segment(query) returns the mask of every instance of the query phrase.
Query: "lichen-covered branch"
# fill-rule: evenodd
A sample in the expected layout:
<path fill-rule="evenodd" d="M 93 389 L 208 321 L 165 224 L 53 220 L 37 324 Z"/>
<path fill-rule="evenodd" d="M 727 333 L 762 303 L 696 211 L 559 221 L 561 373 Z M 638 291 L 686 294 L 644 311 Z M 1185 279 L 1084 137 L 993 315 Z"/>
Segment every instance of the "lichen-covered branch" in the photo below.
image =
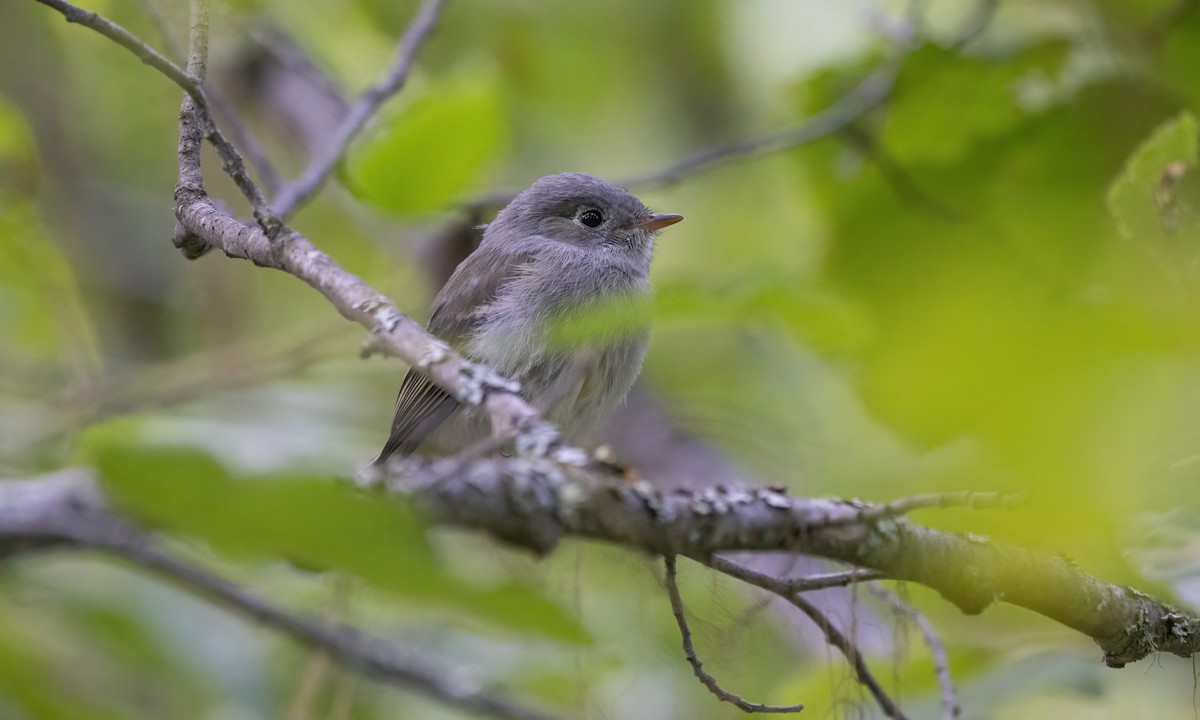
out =
<path fill-rule="evenodd" d="M 467 462 L 445 477 L 436 462 L 426 466 L 401 461 L 389 466 L 389 474 L 373 480 L 396 492 L 415 496 L 438 521 L 474 528 L 541 553 L 549 552 L 565 536 L 599 539 L 654 554 L 680 554 L 708 564 L 718 552 L 741 550 L 782 550 L 818 556 L 881 572 L 891 579 L 914 581 L 934 589 L 969 615 L 978 613 L 996 601 L 1030 609 L 1092 637 L 1103 650 L 1106 664 L 1117 668 L 1158 651 L 1189 657 L 1200 648 L 1200 620 L 1133 589 L 1109 584 L 1085 573 L 1064 557 L 1044 555 L 981 537 L 933 530 L 883 511 L 881 506 L 846 500 L 795 498 L 777 489 L 708 488 L 702 491 L 657 492 L 646 482 L 629 483 L 601 468 L 528 457 Z M 927 497 L 918 503 L 898 502 L 896 508 L 937 504 Z"/>

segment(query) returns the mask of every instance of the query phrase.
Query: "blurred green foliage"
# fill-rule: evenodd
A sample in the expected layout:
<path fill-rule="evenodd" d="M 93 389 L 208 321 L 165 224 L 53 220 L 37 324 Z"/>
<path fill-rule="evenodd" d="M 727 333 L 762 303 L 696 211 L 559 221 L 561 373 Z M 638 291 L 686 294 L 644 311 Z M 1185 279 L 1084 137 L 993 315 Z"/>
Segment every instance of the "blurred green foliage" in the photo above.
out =
<path fill-rule="evenodd" d="M 420 262 L 438 249 L 456 201 L 567 169 L 628 178 L 715 143 L 793 125 L 833 103 L 879 64 L 898 61 L 894 95 L 844 133 L 804 147 L 734 163 L 640 195 L 656 209 L 688 216 L 660 239 L 653 273 L 658 298 L 631 314 L 655 322 L 645 381 L 679 425 L 724 450 L 745 478 L 806 493 L 885 499 L 937 489 L 1022 491 L 1021 508 L 987 513 L 925 512 L 918 520 L 1066 554 L 1090 572 L 1196 606 L 1200 483 L 1200 291 L 1196 108 L 1200 98 L 1200 10 L 1173 15 L 1174 0 L 1002 0 L 984 34 L 958 47 L 968 5 L 929 0 L 914 46 L 900 53 L 907 3 L 800 0 L 694 0 L 452 3 L 407 86 L 353 146 L 331 187 L 297 216 L 296 225 L 340 262 L 420 316 L 434 288 Z M 402 367 L 356 359 L 358 334 L 316 294 L 291 278 L 213 256 L 188 264 L 170 247 L 178 91 L 115 45 L 32 2 L 10 2 L 0 23 L 0 472 L 21 477 L 79 462 L 98 465 L 114 504 L 172 537 L 174 548 L 296 608 L 335 615 L 578 717 L 737 717 L 692 679 L 653 562 L 610 548 L 574 543 L 539 561 L 471 535 L 426 528 L 397 503 L 360 495 L 338 482 L 381 443 Z M 303 650 L 115 564 L 66 555 L 25 557 L 0 566 L 0 718 L 285 717 L 308 660 Z M 966 619 L 925 589 L 909 588 L 911 602 L 931 615 L 947 641 L 968 714 L 999 718 L 1192 717 L 1192 668 L 1169 660 L 1117 673 L 1099 668 L 1088 640 L 1011 607 Z M 416 2 L 241 0 L 214 8 L 213 71 L 286 175 L 304 168 L 306 127 L 324 117 L 316 106 L 278 110 L 317 92 L 278 53 L 298 48 L 346 99 L 379 78 Z M 841 660 L 802 638 L 806 623 L 687 562 L 680 577 L 702 660 L 726 686 L 757 702 L 803 702 L 823 717 L 875 712 Z M 855 625 L 873 666 L 914 717 L 935 717 L 938 694 L 921 640 L 868 599 L 830 594 L 836 621 Z M 358 684 L 347 718 L 457 716 L 399 691 Z M 165 48 L 140 3 L 89 4 Z M 556 327 L 569 338 L 627 323 L 629 308 L 607 308 Z M 238 195 L 206 154 L 210 190 L 245 213 Z M 331 716 L 341 682 L 328 678 L 309 717 Z M 183 38 L 184 3 L 160 3 L 176 39 Z M 280 36 L 292 44 L 264 51 L 261 39 Z"/>
<path fill-rule="evenodd" d="M 483 163 L 495 157 L 503 138 L 501 98 L 497 82 L 485 76 L 447 81 L 432 88 L 427 96 L 413 101 L 402 110 L 381 121 L 373 136 L 360 141 L 347 161 L 347 181 L 357 197 L 385 211 L 401 216 L 443 209 L 464 193 L 480 177 Z"/>

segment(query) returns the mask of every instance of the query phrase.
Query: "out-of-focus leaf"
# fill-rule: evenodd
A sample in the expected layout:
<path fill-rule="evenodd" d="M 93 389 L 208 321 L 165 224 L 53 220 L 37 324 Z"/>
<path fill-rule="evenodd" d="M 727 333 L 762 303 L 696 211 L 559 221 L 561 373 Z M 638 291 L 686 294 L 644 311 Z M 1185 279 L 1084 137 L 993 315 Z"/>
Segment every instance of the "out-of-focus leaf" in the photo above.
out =
<path fill-rule="evenodd" d="M 335 480 L 289 473 L 239 478 L 204 453 L 182 449 L 146 449 L 118 442 L 99 445 L 97 459 L 108 494 L 122 511 L 158 527 L 202 539 L 221 552 L 244 559 L 283 558 L 311 571 L 345 570 L 393 594 L 464 611 L 497 625 L 535 633 L 561 642 L 586 643 L 588 634 L 560 606 L 521 584 L 480 589 L 446 572 L 426 541 L 425 528 L 412 509 L 396 498 L 372 497 Z"/>
<path fill-rule="evenodd" d="M 99 467 L 110 495 L 120 508 L 152 524 L 204 539 L 220 551 L 242 558 L 282 557 L 313 570 L 342 569 L 382 586 L 411 592 L 420 589 L 436 570 L 422 527 L 410 509 L 399 503 L 368 497 L 331 479 L 285 474 L 239 479 L 203 452 L 179 449 L 145 449 L 127 445 L 109 445 L 99 454 Z"/>
<path fill-rule="evenodd" d="M 495 156 L 505 137 L 499 89 L 489 75 L 475 76 L 441 84 L 380 124 L 365 140 L 352 148 L 344 170 L 345 180 L 356 196 L 387 212 L 399 215 L 410 215 L 441 209 L 458 196 L 479 176 L 487 162 Z"/>
<path fill-rule="evenodd" d="M 725 291 L 703 292 L 682 283 L 660 289 L 656 298 L 655 315 L 661 322 L 702 320 L 709 323 L 729 323 L 741 327 L 774 323 L 788 330 L 810 347 L 832 353 L 839 353 L 861 348 L 870 335 L 869 317 L 852 302 L 831 292 L 814 288 L 799 287 L 782 279 L 742 285 Z"/>
<path fill-rule="evenodd" d="M 933 45 L 926 45 L 909 55 L 896 81 L 895 99 L 888 109 L 888 118 L 882 137 L 883 145 L 902 163 L 953 163 L 960 159 L 972 145 L 982 139 L 999 135 L 1014 126 L 1028 113 L 1019 103 L 1018 82 L 1032 72 L 1053 73 L 1067 55 L 1067 46 L 1057 42 L 1034 46 L 1009 57 L 996 59 L 967 57 Z"/>
<path fill-rule="evenodd" d="M 69 262 L 38 217 L 37 208 L 29 201 L 0 198 L 0 224 L 0 337 L 3 341 L 0 356 L 27 361 L 54 357 L 60 362 L 74 362 L 86 367 L 97 362 L 98 353 L 97 340 L 74 273 Z"/>
<path fill-rule="evenodd" d="M 1181 17 L 1177 17 L 1175 22 L 1161 29 L 1167 31 L 1158 38 L 1161 43 L 1156 49 L 1157 80 L 1162 82 L 1185 99 L 1188 106 L 1195 107 L 1200 103 L 1200 88 L 1195 81 L 1195 69 L 1200 66 L 1200 13 L 1188 12 Z"/>
<path fill-rule="evenodd" d="M 1160 127 L 1136 149 L 1108 193 L 1108 206 L 1125 238 L 1148 242 L 1161 242 L 1174 233 L 1178 220 L 1173 191 L 1185 172 L 1193 167 L 1197 160 L 1198 130 L 1196 118 L 1189 112 L 1183 112 Z"/>
<path fill-rule="evenodd" d="M 0 94 L 0 191 L 27 192 L 37 187 L 37 181 L 40 174 L 33 135 L 16 107 Z"/>
<path fill-rule="evenodd" d="M 104 720 L 130 717 L 127 711 L 122 712 L 113 707 L 113 698 L 110 693 L 92 692 L 98 688 L 83 688 L 70 681 L 67 666 L 52 650 L 52 643 L 4 617 L 0 619 L 0 716 L 9 706 L 18 711 L 16 717 L 27 717 L 42 720 L 69 720 L 82 717 Z M 90 673 L 81 677 L 93 682 L 96 676 Z"/>

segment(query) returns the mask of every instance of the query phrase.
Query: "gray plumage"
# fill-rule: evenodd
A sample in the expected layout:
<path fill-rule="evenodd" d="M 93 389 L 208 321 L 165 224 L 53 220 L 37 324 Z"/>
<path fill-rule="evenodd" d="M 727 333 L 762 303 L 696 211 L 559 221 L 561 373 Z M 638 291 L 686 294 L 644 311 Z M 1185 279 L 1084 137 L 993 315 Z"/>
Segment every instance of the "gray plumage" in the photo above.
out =
<path fill-rule="evenodd" d="M 649 270 L 656 232 L 683 217 L 651 213 L 637 198 L 621 187 L 580 172 L 543 177 L 509 203 L 486 228 L 480 247 L 459 265 L 434 300 L 429 330 L 468 357 L 521 382 L 522 395 L 531 402 L 539 400 L 562 374 L 580 366 L 586 370 L 567 387 L 554 387 L 557 399 L 546 414 L 570 439 L 578 440 L 623 400 L 640 372 L 647 345 L 648 329 L 613 328 L 569 346 L 551 341 L 554 319 L 593 307 L 602 307 L 650 293 Z M 375 462 L 380 463 L 396 452 L 406 456 L 424 444 L 441 453 L 452 453 L 490 434 L 487 415 L 459 403 L 416 370 L 409 370 L 401 386 L 389 440 Z"/>

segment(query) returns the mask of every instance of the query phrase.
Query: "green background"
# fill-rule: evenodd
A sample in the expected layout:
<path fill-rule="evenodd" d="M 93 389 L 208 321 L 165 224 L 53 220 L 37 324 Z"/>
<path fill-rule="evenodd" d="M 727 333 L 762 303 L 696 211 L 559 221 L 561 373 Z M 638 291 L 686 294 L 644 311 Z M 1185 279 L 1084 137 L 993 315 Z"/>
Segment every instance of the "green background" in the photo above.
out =
<path fill-rule="evenodd" d="M 458 201 L 575 169 L 618 180 L 655 169 L 701 147 L 792 126 L 834 102 L 877 66 L 898 61 L 894 95 L 856 124 L 859 133 L 724 166 L 639 195 L 655 209 L 688 217 L 661 237 L 655 259 L 654 343 L 642 377 L 676 424 L 722 450 L 743 479 L 787 486 L 793 493 L 887 500 L 924 491 L 1001 490 L 1024 494 L 1014 510 L 921 512 L 919 522 L 989 535 L 1072 558 L 1083 570 L 1190 606 L 1200 602 L 1200 302 L 1196 103 L 1200 98 L 1200 11 L 1159 29 L 1169 2 L 1002 0 L 985 33 L 962 48 L 953 46 L 971 7 L 949 0 L 920 3 L 917 26 L 899 3 L 762 0 L 616 0 L 606 3 L 453 1 L 406 88 L 357 141 L 329 187 L 293 224 L 341 263 L 421 318 L 432 291 L 428 259 L 462 219 Z M 596 544 L 568 543 L 542 562 L 471 534 L 428 529 L 401 505 L 365 500 L 337 484 L 381 445 L 403 367 L 392 361 L 357 359 L 362 333 L 297 280 L 214 255 L 188 263 L 170 246 L 179 89 L 109 41 L 28 0 L 10 0 L 0 12 L 0 474 L 17 479 L 73 465 L 97 466 L 116 505 L 175 537 L 175 548 L 297 608 L 335 615 L 577 718 L 737 717 L 690 677 L 654 560 Z M 411 695 L 327 672 L 312 701 L 295 700 L 311 658 L 303 649 L 106 559 L 57 553 L 0 565 L 0 718 L 437 718 L 457 715 Z M 968 718 L 1195 718 L 1192 664 L 1168 656 L 1106 671 L 1091 641 L 1034 614 L 1002 606 L 970 619 L 920 587 L 905 592 L 940 628 Z M 282 121 L 262 83 L 261 37 L 299 48 L 349 98 L 386 68 L 415 2 L 239 0 L 213 8 L 213 72 L 289 178 L 307 161 L 297 124 Z M 877 713 L 842 661 L 794 614 L 684 561 L 681 580 L 702 660 L 726 687 L 754 701 L 807 704 L 814 718 Z M 877 674 L 915 718 L 936 716 L 938 692 L 921 638 L 869 597 L 828 596 L 836 620 L 854 624 Z M 166 48 L 142 4 L 106 1 L 88 5 Z M 209 190 L 244 213 L 239 196 L 206 150 Z M 183 2 L 160 4 L 177 43 L 187 24 Z"/>

